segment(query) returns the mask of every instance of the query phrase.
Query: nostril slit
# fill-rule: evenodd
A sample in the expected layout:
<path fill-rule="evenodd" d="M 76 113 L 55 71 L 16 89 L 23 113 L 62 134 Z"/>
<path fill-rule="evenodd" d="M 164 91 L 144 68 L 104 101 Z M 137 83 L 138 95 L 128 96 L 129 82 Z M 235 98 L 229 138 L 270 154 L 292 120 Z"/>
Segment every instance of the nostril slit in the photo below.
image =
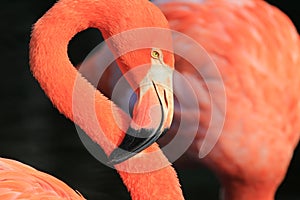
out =
<path fill-rule="evenodd" d="M 164 89 L 164 99 L 166 106 L 167 108 L 168 106 L 168 102 L 166 92 Z"/>

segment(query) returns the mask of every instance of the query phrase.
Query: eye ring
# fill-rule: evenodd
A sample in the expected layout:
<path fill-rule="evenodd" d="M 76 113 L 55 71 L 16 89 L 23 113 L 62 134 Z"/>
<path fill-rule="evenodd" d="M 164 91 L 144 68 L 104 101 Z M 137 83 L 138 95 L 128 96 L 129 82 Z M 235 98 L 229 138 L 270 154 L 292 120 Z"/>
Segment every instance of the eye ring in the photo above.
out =
<path fill-rule="evenodd" d="M 159 59 L 160 55 L 160 52 L 156 50 L 152 50 L 151 53 L 151 57 L 155 59 Z"/>

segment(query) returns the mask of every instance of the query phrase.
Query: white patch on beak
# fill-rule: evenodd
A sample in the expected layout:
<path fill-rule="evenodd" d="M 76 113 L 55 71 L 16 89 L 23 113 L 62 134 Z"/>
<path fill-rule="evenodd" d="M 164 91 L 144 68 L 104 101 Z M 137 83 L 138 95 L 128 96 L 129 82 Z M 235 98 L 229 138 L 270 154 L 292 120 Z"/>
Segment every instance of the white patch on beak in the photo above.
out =
<path fill-rule="evenodd" d="M 173 108 L 170 110 L 170 106 L 173 106 L 173 69 L 164 63 L 163 59 L 163 55 L 161 51 L 158 49 L 153 49 L 152 52 L 155 50 L 158 56 L 156 57 L 152 56 L 151 61 L 151 66 L 149 70 L 144 78 L 141 82 L 139 86 L 140 90 L 138 95 L 143 96 L 147 91 L 151 89 L 155 89 L 162 107 L 163 115 L 162 124 L 164 125 L 160 128 L 162 129 L 167 128 L 171 125 L 171 119 L 170 115 L 174 116 L 173 115 Z M 170 112 L 168 111 L 172 111 L 172 113 L 168 113 Z M 159 121 L 161 120 L 155 119 Z"/>

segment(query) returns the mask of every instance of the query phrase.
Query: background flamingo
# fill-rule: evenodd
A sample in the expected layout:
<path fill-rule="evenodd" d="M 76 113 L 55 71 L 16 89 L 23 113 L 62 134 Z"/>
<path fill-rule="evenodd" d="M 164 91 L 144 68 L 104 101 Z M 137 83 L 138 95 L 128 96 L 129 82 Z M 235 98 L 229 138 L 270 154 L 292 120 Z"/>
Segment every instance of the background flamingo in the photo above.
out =
<path fill-rule="evenodd" d="M 17 158 L 38 168 L 56 175 L 69 183 L 81 192 L 85 197 L 99 199 L 103 198 L 108 199 L 129 199 L 129 196 L 114 170 L 104 167 L 95 160 L 85 149 L 76 135 L 73 123 L 67 120 L 56 111 L 38 88 L 37 84 L 32 78 L 26 67 L 27 63 L 27 53 L 29 37 L 29 30 L 31 26 L 46 10 L 52 6 L 55 1 L 44 1 L 32 3 L 23 1 L 17 2 L 13 2 L 5 3 L 1 10 L 3 27 L 8 27 L 7 31 L 1 32 L 1 39 L 2 45 L 0 45 L 3 65 L 2 71 L 4 76 L 2 76 L 1 89 L 3 95 L 1 101 L 6 106 L 2 109 L 1 122 L 1 131 L 0 148 L 1 156 Z M 204 169 L 196 171 L 187 171 L 183 172 L 179 170 L 179 174 L 188 199 L 198 199 L 197 195 L 200 190 L 202 194 L 216 199 L 218 190 L 216 181 L 212 180 L 213 177 Z M 290 199 L 287 197 L 294 196 L 297 200 L 298 166 L 298 154 L 296 154 L 290 168 L 288 175 L 280 189 L 277 196 L 281 199 Z M 87 48 L 87 52 L 99 41 L 97 32 L 92 31 L 88 31 L 74 39 L 82 39 L 71 44 L 71 52 L 77 53 L 83 58 L 82 53 L 74 48 L 81 44 L 81 48 Z M 290 15 L 297 25 L 298 8 L 293 2 L 281 1 L 268 1 L 276 4 Z M 194 185 L 195 179 L 199 181 L 199 175 L 207 179 L 202 182 L 203 186 Z M 77 159 L 84 161 L 81 163 L 75 162 L 73 156 L 75 152 Z M 61 140 L 57 139 L 59 131 L 64 134 L 60 134 Z M 24 14 L 22 18 L 17 17 L 20 13 Z M 15 23 L 15 27 L 10 25 Z"/>
<path fill-rule="evenodd" d="M 276 190 L 284 177 L 295 147 L 299 140 L 299 101 L 298 92 L 300 88 L 299 76 L 300 72 L 300 45 L 297 31 L 287 18 L 276 9 L 261 1 L 212 1 L 156 1 L 168 19 L 171 27 L 175 30 L 185 33 L 200 43 L 210 54 L 221 72 L 224 81 L 227 98 L 227 107 L 225 124 L 218 142 L 210 154 L 203 159 L 198 158 L 204 135 L 210 126 L 214 127 L 214 131 L 222 123 L 219 119 L 216 123 L 209 118 L 212 116 L 210 107 L 213 103 L 219 105 L 217 109 L 221 113 L 225 113 L 218 99 L 222 98 L 218 84 L 222 84 L 208 68 L 212 66 L 199 65 L 195 67 L 204 71 L 204 77 L 197 75 L 197 71 L 182 57 L 176 56 L 176 69 L 190 81 L 195 92 L 199 94 L 198 99 L 201 111 L 198 134 L 194 142 L 183 159 L 193 167 L 201 162 L 213 170 L 218 176 L 223 186 L 222 195 L 227 199 L 273 199 Z M 192 127 L 199 124 L 193 124 L 198 113 L 193 108 L 183 108 L 181 113 L 179 106 L 175 110 L 175 117 L 172 128 L 166 136 L 161 139 L 161 144 L 167 144 L 177 130 L 181 122 L 180 115 L 186 124 L 181 141 L 184 141 Z M 184 84 L 175 78 L 174 82 L 175 88 L 179 88 L 178 96 L 183 91 L 185 98 L 178 102 L 187 105 L 191 99 Z M 199 52 L 175 37 L 174 46 L 181 48 L 199 58 Z M 207 92 L 205 85 L 214 84 L 212 92 Z M 209 102 L 209 97 L 206 93 L 212 95 L 213 102 Z M 109 74 L 115 74 L 114 65 Z M 111 89 L 103 88 L 108 94 Z M 209 133 L 217 135 L 217 130 Z M 110 79 L 102 82 L 114 81 Z M 109 87 L 114 87 L 113 82 Z M 278 95 L 285 92 L 284 96 Z"/>
<path fill-rule="evenodd" d="M 298 143 L 300 131 L 299 100 L 300 81 L 299 77 L 300 71 L 300 45 L 299 36 L 295 28 L 286 17 L 276 9 L 268 6 L 264 1 L 239 1 L 239 3 L 231 1 L 207 1 L 200 5 L 179 3 L 162 4 L 160 7 L 166 16 L 172 28 L 185 33 L 194 38 L 203 45 L 213 58 L 221 72 L 225 85 L 227 100 L 226 119 L 222 133 L 214 149 L 201 161 L 216 173 L 222 184 L 222 196 L 226 199 L 273 199 L 278 186 L 284 177 L 295 147 Z M 197 160 L 201 143 L 204 139 L 200 137 L 209 127 L 211 112 L 207 107 L 210 103 L 199 96 L 199 103 L 202 113 L 198 135 L 186 156 L 192 161 Z M 195 78 L 194 72 L 187 71 L 185 67 L 189 65 L 181 58 L 176 58 L 176 68 L 187 76 L 196 91 L 203 82 L 200 77 Z M 191 115 L 194 110 L 184 110 L 180 115 Z M 216 86 L 216 92 L 210 93 L 219 99 L 219 94 Z M 204 28 L 195 29 L 195 26 Z M 282 92 L 286 96 L 280 96 Z M 218 23 L 223 20 L 222 25 Z M 192 20 L 198 18 L 202 20 Z M 211 77 L 209 75 L 203 79 Z M 213 122 L 210 126 L 215 126 Z"/>

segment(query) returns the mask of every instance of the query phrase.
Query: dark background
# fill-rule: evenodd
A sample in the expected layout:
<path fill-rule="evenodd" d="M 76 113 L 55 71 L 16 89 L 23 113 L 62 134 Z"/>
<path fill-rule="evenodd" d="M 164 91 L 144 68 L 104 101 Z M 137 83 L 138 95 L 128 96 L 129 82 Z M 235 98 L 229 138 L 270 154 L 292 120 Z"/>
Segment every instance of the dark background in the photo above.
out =
<path fill-rule="evenodd" d="M 79 190 L 87 199 L 131 199 L 116 172 L 100 163 L 89 154 L 82 144 L 76 131 L 74 124 L 61 115 L 52 105 L 30 73 L 28 62 L 28 46 L 32 24 L 39 18 L 54 4 L 54 0 L 31 1 L 17 0 L 13 1 L 3 1 L 0 10 L 1 29 L 0 36 L 1 74 L 1 90 L 0 139 L 0 156 L 15 159 L 51 174 L 64 181 L 74 189 Z M 197 170 L 178 171 L 184 192 L 187 200 L 202 197 L 206 199 L 218 199 L 218 183 L 215 177 L 205 168 Z M 299 188 L 300 182 L 300 150 L 296 150 L 295 154 L 286 177 L 277 194 L 276 199 L 285 200 L 300 199 L 300 192 Z M 75 64 L 83 59 L 88 52 L 102 40 L 96 31 L 87 31 L 71 41 L 69 54 Z M 297 1 L 289 0 L 267 1 L 277 6 L 292 19 L 299 31 L 299 21 L 300 10 Z"/>

